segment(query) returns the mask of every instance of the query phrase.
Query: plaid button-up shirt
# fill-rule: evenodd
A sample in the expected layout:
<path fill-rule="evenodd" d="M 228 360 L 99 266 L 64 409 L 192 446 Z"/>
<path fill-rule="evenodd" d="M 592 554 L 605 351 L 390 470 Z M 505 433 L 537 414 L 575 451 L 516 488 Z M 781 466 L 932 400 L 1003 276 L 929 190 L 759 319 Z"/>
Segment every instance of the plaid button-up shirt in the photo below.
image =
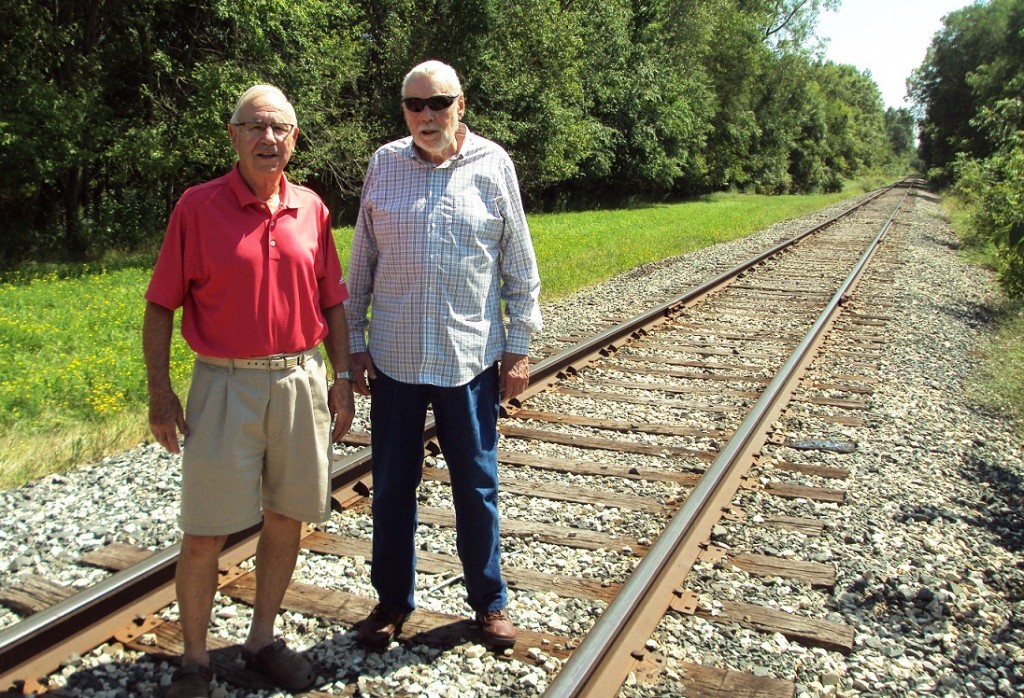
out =
<path fill-rule="evenodd" d="M 391 378 L 407 383 L 452 387 L 464 384 L 500 359 L 503 352 L 528 354 L 530 334 L 541 329 L 538 270 L 513 163 L 501 146 L 467 131 L 460 152 L 438 167 L 419 157 L 410 136 L 380 147 L 370 160 L 364 184 L 349 265 L 347 310 L 351 352 L 369 351 L 375 365 Z M 502 300 L 508 316 L 507 335 L 501 314 Z M 372 303 L 372 321 L 367 315 Z"/>

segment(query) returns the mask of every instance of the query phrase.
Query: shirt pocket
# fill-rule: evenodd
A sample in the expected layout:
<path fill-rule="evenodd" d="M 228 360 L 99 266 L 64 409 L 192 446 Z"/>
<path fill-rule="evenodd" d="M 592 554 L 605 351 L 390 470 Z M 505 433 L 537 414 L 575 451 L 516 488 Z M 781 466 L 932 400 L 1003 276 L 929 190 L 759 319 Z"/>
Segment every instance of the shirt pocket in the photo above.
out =
<path fill-rule="evenodd" d="M 374 200 L 371 212 L 373 235 L 383 264 L 406 266 L 422 263 L 427 252 L 424 234 L 430 224 L 430 216 L 425 198 L 413 196 L 383 196 Z"/>
<path fill-rule="evenodd" d="M 473 246 L 483 241 L 486 246 L 499 242 L 504 229 L 504 203 L 500 193 L 489 188 L 470 187 L 460 192 L 455 198 L 453 220 L 454 231 L 461 244 Z"/>

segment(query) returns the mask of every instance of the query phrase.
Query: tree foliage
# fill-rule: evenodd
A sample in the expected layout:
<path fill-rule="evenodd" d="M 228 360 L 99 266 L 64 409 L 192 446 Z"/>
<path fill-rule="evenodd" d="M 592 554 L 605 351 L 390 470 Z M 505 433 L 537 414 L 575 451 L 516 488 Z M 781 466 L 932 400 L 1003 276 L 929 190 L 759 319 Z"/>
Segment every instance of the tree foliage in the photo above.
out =
<path fill-rule="evenodd" d="M 910 110 L 904 107 L 894 108 L 886 108 L 884 117 L 886 134 L 888 138 L 892 155 L 898 159 L 902 159 L 913 153 L 915 145 L 914 117 Z"/>
<path fill-rule="evenodd" d="M 992 0 L 986 3 L 981 2 L 945 16 L 943 28 L 934 37 L 925 61 L 911 79 L 911 91 L 921 118 L 921 155 L 933 179 L 941 184 L 952 184 L 969 205 L 973 238 L 997 251 L 1000 278 L 1008 293 L 1024 298 L 1024 0 Z"/>
<path fill-rule="evenodd" d="M 224 129 L 238 94 L 251 83 L 272 82 L 296 103 L 301 133 L 290 175 L 318 189 L 340 220 L 356 206 L 365 162 L 375 146 L 406 133 L 399 105 L 401 78 L 413 64 L 432 57 L 451 63 L 464 79 L 469 127 L 504 144 L 517 164 L 527 202 L 533 207 L 608 205 L 632 197 L 680 196 L 728 188 L 780 193 L 835 188 L 844 179 L 888 160 L 896 147 L 871 76 L 818 60 L 809 48 L 819 12 L 838 0 L 328 0 L 238 2 L 181 0 L 4 0 L 6 21 L 0 29 L 5 51 L 0 80 L 6 98 L 0 105 L 0 266 L 29 257 L 83 259 L 114 249 L 142 248 L 160 239 L 167 214 L 184 188 L 224 172 L 234 159 Z M 1014 67 L 992 64 L 987 87 Z"/>
<path fill-rule="evenodd" d="M 1000 54 L 1000 44 L 1006 30 L 1006 9 L 1013 3 L 997 0 L 988 4 L 979 2 L 944 17 L 943 27 L 933 38 L 924 63 L 915 71 L 909 83 L 911 97 L 922 113 L 920 137 L 922 159 L 935 169 L 934 176 L 941 183 L 948 183 L 950 174 L 948 168 L 960 151 L 982 157 L 989 154 L 989 145 L 971 123 L 980 110 L 979 97 L 971 87 L 969 78 L 993 56 Z"/>

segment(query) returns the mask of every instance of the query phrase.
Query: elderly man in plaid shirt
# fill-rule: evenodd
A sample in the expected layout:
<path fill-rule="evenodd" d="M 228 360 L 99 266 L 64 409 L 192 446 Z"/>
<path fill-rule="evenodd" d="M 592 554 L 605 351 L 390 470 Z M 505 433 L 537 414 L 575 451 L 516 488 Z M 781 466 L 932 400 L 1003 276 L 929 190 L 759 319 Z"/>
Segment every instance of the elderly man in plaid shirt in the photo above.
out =
<path fill-rule="evenodd" d="M 430 60 L 411 69 L 402 86 L 402 110 L 411 135 L 381 147 L 369 161 L 350 260 L 347 309 L 356 393 L 370 395 L 374 490 L 372 579 L 380 603 L 360 625 L 359 640 L 369 648 L 384 649 L 395 638 L 414 607 L 416 498 L 423 462 L 422 434 L 428 405 L 433 409 L 439 442 L 450 472 L 458 542 L 468 600 L 487 644 L 513 646 L 517 632 L 506 611 L 507 591 L 500 572 L 497 458 L 499 401 L 520 394 L 529 383 L 528 351 L 531 332 L 540 331 L 539 275 L 513 163 L 502 147 L 473 133 L 461 122 L 466 102 L 457 73 L 447 64 Z M 503 300 L 508 318 L 507 331 L 501 313 Z"/>

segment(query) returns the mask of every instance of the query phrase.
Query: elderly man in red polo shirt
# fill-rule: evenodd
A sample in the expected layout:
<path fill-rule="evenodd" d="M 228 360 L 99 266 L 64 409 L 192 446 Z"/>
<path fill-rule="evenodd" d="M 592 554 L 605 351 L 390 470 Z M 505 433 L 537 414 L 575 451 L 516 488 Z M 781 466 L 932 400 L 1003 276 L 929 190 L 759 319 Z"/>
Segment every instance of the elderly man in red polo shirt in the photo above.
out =
<path fill-rule="evenodd" d="M 308 659 L 274 638 L 274 624 L 297 559 L 302 521 L 321 522 L 330 517 L 329 460 L 331 444 L 348 432 L 354 413 L 344 301 L 348 296 L 325 205 L 313 191 L 288 181 L 284 174 L 299 131 L 293 107 L 276 87 L 256 84 L 241 96 L 227 129 L 239 161 L 228 174 L 186 190 L 175 207 L 146 295 L 143 341 L 148 380 L 150 427 L 157 441 L 170 452 L 179 453 L 178 431 L 183 435 L 181 517 L 183 539 L 175 578 L 184 645 L 182 667 L 175 673 L 168 696 L 182 698 L 209 695 L 212 676 L 206 638 L 216 587 L 219 555 L 227 535 L 263 522 L 256 558 L 257 589 L 250 629 L 241 651 L 248 666 L 293 692 L 312 686 L 316 676 Z M 169 379 L 169 350 L 175 310 L 182 307 L 181 333 L 196 355 L 185 413 Z M 330 386 L 319 348 L 322 342 L 335 375 Z"/>

